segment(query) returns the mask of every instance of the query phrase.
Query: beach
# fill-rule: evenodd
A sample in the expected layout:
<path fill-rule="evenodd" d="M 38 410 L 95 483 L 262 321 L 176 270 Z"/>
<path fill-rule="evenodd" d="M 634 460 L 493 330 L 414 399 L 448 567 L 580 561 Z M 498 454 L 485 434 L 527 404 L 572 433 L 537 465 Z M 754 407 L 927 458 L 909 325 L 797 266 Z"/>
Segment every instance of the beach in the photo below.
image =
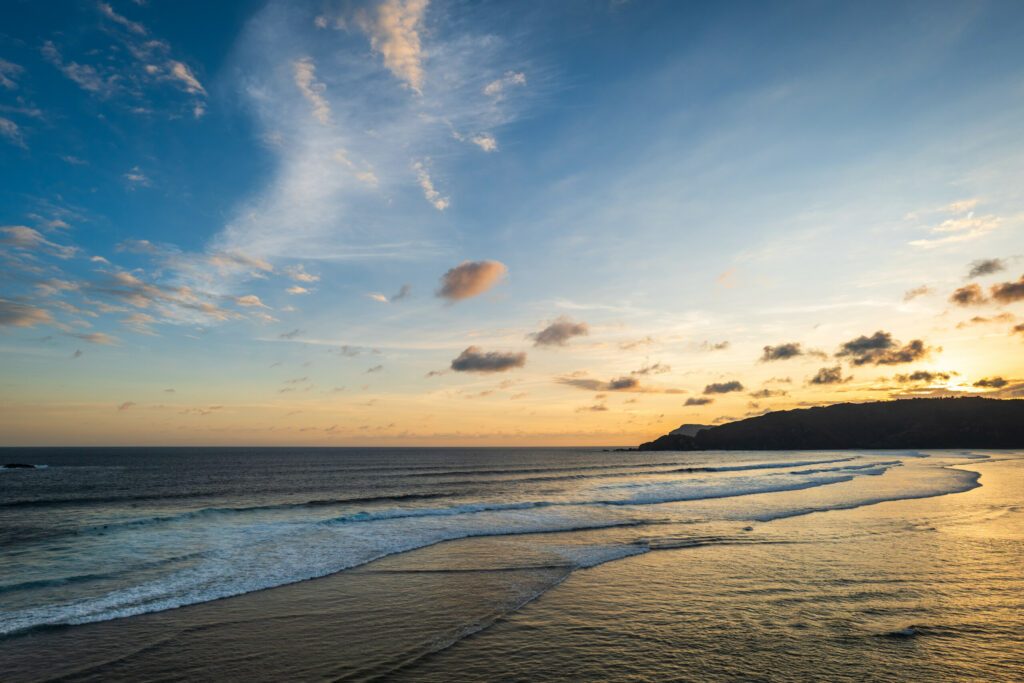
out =
<path fill-rule="evenodd" d="M 1024 460 L 1018 452 L 872 452 L 612 453 L 579 449 L 295 450 L 86 453 L 74 449 L 50 453 L 48 469 L 5 474 L 3 588 L 0 649 L 6 680 L 654 680 L 922 680 L 1017 680 L 1024 669 Z M 59 481 L 30 483 L 35 474 L 64 476 L 104 483 L 64 496 Z M 173 490 L 152 488 L 168 466 L 184 473 Z"/>

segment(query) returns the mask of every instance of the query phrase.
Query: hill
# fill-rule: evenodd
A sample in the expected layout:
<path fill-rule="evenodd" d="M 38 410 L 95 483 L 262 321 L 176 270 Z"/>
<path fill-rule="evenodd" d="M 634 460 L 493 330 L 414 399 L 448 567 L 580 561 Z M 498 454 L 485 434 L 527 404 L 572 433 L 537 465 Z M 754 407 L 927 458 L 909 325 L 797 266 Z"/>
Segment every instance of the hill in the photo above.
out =
<path fill-rule="evenodd" d="M 638 450 L 777 450 L 947 448 L 1024 448 L 1024 400 L 1004 400 L 968 397 L 959 398 L 912 399 L 854 404 L 850 403 L 774 412 L 701 430 L 693 435 L 671 433 L 641 445 Z"/>

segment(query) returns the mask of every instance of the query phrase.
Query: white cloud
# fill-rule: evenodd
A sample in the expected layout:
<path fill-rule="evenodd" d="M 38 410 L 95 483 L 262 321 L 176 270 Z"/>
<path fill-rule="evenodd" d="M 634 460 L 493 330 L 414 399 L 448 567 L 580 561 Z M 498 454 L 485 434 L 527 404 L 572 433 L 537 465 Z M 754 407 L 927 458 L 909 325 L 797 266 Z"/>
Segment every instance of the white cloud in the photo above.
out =
<path fill-rule="evenodd" d="M 122 26 L 129 31 L 137 35 L 142 36 L 147 34 L 145 27 L 140 23 L 132 21 L 114 11 L 110 4 L 101 2 L 97 4 L 99 11 L 110 20 Z"/>
<path fill-rule="evenodd" d="M 483 88 L 483 93 L 489 97 L 500 98 L 503 96 L 506 89 L 512 86 L 525 86 L 527 81 L 524 73 L 518 72 L 508 71 L 500 78 L 492 81 Z"/>
<path fill-rule="evenodd" d="M 298 282 L 313 283 L 320 281 L 320 276 L 309 273 L 305 271 L 305 268 L 301 263 L 285 268 L 285 273 L 292 279 Z"/>
<path fill-rule="evenodd" d="M 10 90 L 18 89 L 18 85 L 15 79 L 21 75 L 24 70 L 21 66 L 0 58 L 0 86 Z"/>
<path fill-rule="evenodd" d="M 385 67 L 415 92 L 421 93 L 424 77 L 423 59 L 424 53 L 421 43 L 419 32 L 429 0 L 386 0 L 377 7 L 375 16 L 371 16 L 364 12 L 357 17 L 358 26 L 369 36 L 372 49 L 383 57 Z"/>
<path fill-rule="evenodd" d="M 439 211 L 444 211 L 450 204 L 449 198 L 443 196 L 436 189 L 430 176 L 428 171 L 422 162 L 417 161 L 412 164 L 412 168 L 416 173 L 419 184 L 423 191 L 425 199 Z"/>
<path fill-rule="evenodd" d="M 129 171 L 123 174 L 123 177 L 128 184 L 130 189 L 134 189 L 139 186 L 143 187 L 147 187 L 151 186 L 151 181 L 141 170 L 137 165 Z"/>
<path fill-rule="evenodd" d="M 19 126 L 14 122 L 4 117 L 0 117 L 0 137 L 2 137 L 12 144 L 22 148 L 26 148 L 23 136 Z"/>
<path fill-rule="evenodd" d="M 304 287 L 297 285 L 289 287 L 285 291 L 289 294 L 294 295 L 298 295 L 309 294 L 310 290 Z"/>
<path fill-rule="evenodd" d="M 992 214 L 977 216 L 974 210 L 978 203 L 976 198 L 954 202 L 941 209 L 941 213 L 952 214 L 962 214 L 941 221 L 928 227 L 928 231 L 935 237 L 910 241 L 909 245 L 920 248 L 928 249 L 975 240 L 999 228 L 1003 221 L 1000 217 Z M 913 214 L 908 218 L 917 219 L 917 215 Z"/>
<path fill-rule="evenodd" d="M 173 60 L 168 61 L 170 76 L 180 82 L 183 86 L 186 92 L 196 95 L 201 95 L 205 96 L 206 92 L 204 88 L 187 65 L 179 61 Z"/>
<path fill-rule="evenodd" d="M 479 147 L 486 152 L 492 152 L 497 151 L 498 147 L 497 141 L 494 136 L 488 133 L 482 133 L 472 136 L 470 139 L 471 142 Z"/>
<path fill-rule="evenodd" d="M 331 114 L 331 109 L 323 95 L 326 89 L 325 84 L 315 81 L 315 64 L 311 58 L 307 57 L 293 62 L 294 82 L 304 97 L 313 106 L 312 115 L 316 120 L 325 125 L 330 122 Z"/>
<path fill-rule="evenodd" d="M 240 306 L 247 307 L 268 308 L 257 295 L 251 294 L 247 295 L 241 296 L 235 298 L 235 303 Z"/>

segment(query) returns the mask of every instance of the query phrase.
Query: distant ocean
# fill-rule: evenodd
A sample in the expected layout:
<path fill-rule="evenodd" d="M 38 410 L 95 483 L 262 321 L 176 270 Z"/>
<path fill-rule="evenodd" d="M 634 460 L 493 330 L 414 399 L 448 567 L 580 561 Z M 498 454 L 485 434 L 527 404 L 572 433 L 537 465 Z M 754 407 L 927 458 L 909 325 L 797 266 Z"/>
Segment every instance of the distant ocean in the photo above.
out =
<path fill-rule="evenodd" d="M 9 661 L 2 680 L 216 678 L 245 671 L 253 679 L 406 677 L 412 680 L 558 679 L 789 679 L 771 663 L 797 652 L 790 674 L 849 680 L 927 675 L 1024 681 L 1024 454 L 995 452 L 823 452 L 613 453 L 590 449 L 53 448 L 0 450 L 0 460 L 47 466 L 0 472 L 0 659 Z M 213 633 L 221 634 L 238 666 L 207 650 Z M 815 648 L 831 653 L 829 662 L 814 659 Z"/>

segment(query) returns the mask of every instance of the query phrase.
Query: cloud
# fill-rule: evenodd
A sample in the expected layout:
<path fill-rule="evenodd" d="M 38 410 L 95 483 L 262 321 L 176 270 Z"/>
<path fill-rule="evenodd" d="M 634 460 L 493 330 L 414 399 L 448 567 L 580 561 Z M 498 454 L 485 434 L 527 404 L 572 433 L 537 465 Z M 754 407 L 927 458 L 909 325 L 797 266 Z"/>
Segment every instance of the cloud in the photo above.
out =
<path fill-rule="evenodd" d="M 781 390 L 773 390 L 765 388 L 758 391 L 752 392 L 748 395 L 755 398 L 763 399 L 776 397 L 787 396 L 788 392 Z"/>
<path fill-rule="evenodd" d="M 1009 303 L 1024 300 L 1024 274 L 1018 281 L 997 284 L 992 286 L 991 291 L 992 298 L 999 303 Z"/>
<path fill-rule="evenodd" d="M 381 293 L 371 293 L 367 294 L 368 297 L 376 301 L 383 303 L 397 303 L 411 296 L 412 286 L 408 284 L 403 284 L 397 293 L 389 297 Z"/>
<path fill-rule="evenodd" d="M 701 350 L 706 351 L 712 351 L 725 350 L 730 347 L 730 341 L 711 342 L 708 340 L 704 340 L 700 346 Z"/>
<path fill-rule="evenodd" d="M 944 213 L 956 215 L 935 224 L 927 227 L 929 232 L 937 237 L 910 241 L 910 245 L 920 248 L 928 249 L 955 244 L 977 239 L 997 229 L 1002 224 L 1002 219 L 994 215 L 976 215 L 974 209 L 977 204 L 977 200 L 967 200 L 953 203 L 942 209 Z"/>
<path fill-rule="evenodd" d="M 247 295 L 235 297 L 235 303 L 240 306 L 247 307 L 267 308 L 267 307 L 256 294 Z"/>
<path fill-rule="evenodd" d="M 419 31 L 429 0 L 386 0 L 376 7 L 375 15 L 365 11 L 356 15 L 356 23 L 369 37 L 372 50 L 382 56 L 386 68 L 415 93 L 422 93 L 424 74 L 422 62 L 424 57 Z"/>
<path fill-rule="evenodd" d="M 928 295 L 932 291 L 930 287 L 926 285 L 920 286 L 906 291 L 903 298 L 904 302 L 908 302 L 922 296 Z"/>
<path fill-rule="evenodd" d="M 52 41 L 46 41 L 41 51 L 44 57 L 67 77 L 84 90 L 103 96 L 108 96 L 113 93 L 116 88 L 116 80 L 112 77 L 108 79 L 101 76 L 94 67 L 87 65 L 82 65 L 73 61 L 65 63 L 59 51 Z"/>
<path fill-rule="evenodd" d="M 39 324 L 47 324 L 53 321 L 49 312 L 41 308 L 4 299 L 0 299 L 0 326 L 25 327 L 33 327 Z"/>
<path fill-rule="evenodd" d="M 526 352 L 485 352 L 475 346 L 469 346 L 456 358 L 451 363 L 450 368 L 457 372 L 501 372 L 524 366 L 527 358 Z"/>
<path fill-rule="evenodd" d="M 849 381 L 850 377 L 844 379 L 841 366 L 837 366 L 830 368 L 822 368 L 809 380 L 809 384 L 814 385 L 826 385 L 843 383 Z"/>
<path fill-rule="evenodd" d="M 286 288 L 286 293 L 293 295 L 301 295 L 310 294 L 312 291 L 304 287 L 297 285 Z"/>
<path fill-rule="evenodd" d="M 671 366 L 659 362 L 652 364 L 646 364 L 639 369 L 630 372 L 631 375 L 654 375 L 667 373 L 671 371 Z"/>
<path fill-rule="evenodd" d="M 493 152 L 498 150 L 498 146 L 496 138 L 491 133 L 481 133 L 471 137 L 469 141 L 476 145 L 486 152 Z"/>
<path fill-rule="evenodd" d="M 690 407 L 693 406 L 701 406 L 710 404 L 714 402 L 714 398 L 702 397 L 692 397 L 685 400 L 684 406 Z"/>
<path fill-rule="evenodd" d="M 71 354 L 70 359 L 75 359 L 79 358 L 85 354 L 79 349 L 77 349 Z"/>
<path fill-rule="evenodd" d="M 0 135 L 10 143 L 20 148 L 27 149 L 27 146 L 20 128 L 14 121 L 4 117 L 0 117 Z"/>
<path fill-rule="evenodd" d="M 158 322 L 154 317 L 144 313 L 138 312 L 131 314 L 120 321 L 136 332 L 151 335 L 156 334 L 149 325 Z"/>
<path fill-rule="evenodd" d="M 302 330 L 297 328 L 288 332 L 280 334 L 278 338 L 289 340 L 294 340 L 306 333 Z"/>
<path fill-rule="evenodd" d="M 990 317 L 980 316 L 973 316 L 969 321 L 963 321 L 957 324 L 957 329 L 963 329 L 972 325 L 1000 323 L 1008 323 L 1016 320 L 1016 316 L 1008 312 L 1004 312 Z"/>
<path fill-rule="evenodd" d="M 134 401 L 127 401 L 117 406 L 117 411 L 124 411 L 129 409 L 137 405 Z"/>
<path fill-rule="evenodd" d="M 943 372 L 935 372 L 923 370 L 919 370 L 908 374 L 898 374 L 894 377 L 895 381 L 902 383 L 923 382 L 930 383 L 940 381 L 948 381 L 953 376 L 949 373 Z"/>
<path fill-rule="evenodd" d="M 916 339 L 902 346 L 892 338 L 891 334 L 883 331 L 878 331 L 871 336 L 861 336 L 844 343 L 836 354 L 836 358 L 849 358 L 851 363 L 857 366 L 869 364 L 880 365 L 893 365 L 913 362 L 927 357 L 933 349 L 926 347 L 922 340 Z"/>
<path fill-rule="evenodd" d="M 1010 334 L 1020 334 L 1024 335 L 1024 322 L 1013 327 Z"/>
<path fill-rule="evenodd" d="M 447 271 L 441 278 L 441 288 L 436 292 L 437 296 L 452 301 L 457 301 L 477 296 L 487 291 L 505 277 L 508 271 L 507 267 L 501 262 L 490 260 L 481 261 L 464 261 L 459 265 Z"/>
<path fill-rule="evenodd" d="M 43 251 L 63 259 L 68 259 L 74 256 L 78 250 L 74 247 L 61 245 L 48 240 L 37 230 L 25 226 L 17 225 L 0 227 L 0 245 L 5 245 L 11 247 L 28 251 Z"/>
<path fill-rule="evenodd" d="M 1004 271 L 1006 267 L 1005 261 L 997 258 L 985 259 L 976 260 L 971 263 L 967 277 L 971 279 Z"/>
<path fill-rule="evenodd" d="M 365 374 L 377 373 L 383 371 L 384 367 L 382 364 L 378 364 L 367 369 Z"/>
<path fill-rule="evenodd" d="M 605 412 L 609 410 L 606 404 L 601 403 L 593 405 L 578 407 L 575 412 Z"/>
<path fill-rule="evenodd" d="M 24 68 L 19 65 L 0 58 L 0 86 L 9 90 L 14 90 L 18 88 L 18 85 L 15 80 L 24 72 Z"/>
<path fill-rule="evenodd" d="M 561 316 L 539 332 L 531 333 L 528 337 L 534 339 L 534 346 L 564 346 L 572 337 L 585 336 L 589 334 L 589 328 L 586 322 L 574 322 L 566 316 Z"/>
<path fill-rule="evenodd" d="M 123 177 L 128 184 L 129 189 L 133 190 L 137 187 L 151 187 L 151 181 L 141 170 L 137 165 L 129 171 L 123 174 Z"/>
<path fill-rule="evenodd" d="M 720 383 L 713 383 L 706 385 L 703 391 L 704 395 L 713 394 L 723 394 L 733 392 L 742 391 L 744 388 L 741 382 L 736 380 Z"/>
<path fill-rule="evenodd" d="M 998 377 L 984 378 L 979 380 L 974 383 L 973 386 L 981 388 L 1001 389 L 1009 384 L 1009 382 L 1003 378 L 996 376 Z"/>
<path fill-rule="evenodd" d="M 417 176 L 418 182 L 423 191 L 424 197 L 439 211 L 444 211 L 450 204 L 449 198 L 441 195 L 436 189 L 426 167 L 423 162 L 419 161 L 412 162 L 412 168 L 415 172 Z"/>
<path fill-rule="evenodd" d="M 790 359 L 804 354 L 800 343 L 793 342 L 777 345 L 779 346 L 764 346 L 761 362 L 766 362 Z"/>
<path fill-rule="evenodd" d="M 654 345 L 655 341 L 651 336 L 647 336 L 637 340 L 635 340 L 619 343 L 619 348 L 623 350 L 634 350 L 638 348 Z"/>
<path fill-rule="evenodd" d="M 140 23 L 132 21 L 114 11 L 110 4 L 101 2 L 97 4 L 99 11 L 110 20 L 122 26 L 130 32 L 140 36 L 145 36 L 147 32 L 144 26 Z"/>
<path fill-rule="evenodd" d="M 330 122 L 331 114 L 331 109 L 323 94 L 326 90 L 326 85 L 315 80 L 315 63 L 311 58 L 307 57 L 293 62 L 294 82 L 303 96 L 312 105 L 312 116 L 322 124 L 326 125 Z"/>
<path fill-rule="evenodd" d="M 320 281 L 320 276 L 308 273 L 302 264 L 296 264 L 285 268 L 286 275 L 297 282 L 310 283 L 314 283 Z"/>
<path fill-rule="evenodd" d="M 115 345 L 119 342 L 117 338 L 101 332 L 96 332 L 90 333 L 71 334 L 70 336 L 95 344 L 102 345 Z"/>
<path fill-rule="evenodd" d="M 986 303 L 986 298 L 980 286 L 976 284 L 972 283 L 959 288 L 953 292 L 949 300 L 953 303 L 962 306 L 978 305 Z"/>
<path fill-rule="evenodd" d="M 167 64 L 171 67 L 169 72 L 172 79 L 177 80 L 182 86 L 187 93 L 195 95 L 206 95 L 205 89 L 188 66 L 182 62 L 174 60 L 170 60 Z"/>
<path fill-rule="evenodd" d="M 504 96 L 505 92 L 509 87 L 516 86 L 525 86 L 527 82 L 525 74 L 521 72 L 508 71 L 500 78 L 492 81 L 485 85 L 482 91 L 487 96 L 498 99 Z"/>

